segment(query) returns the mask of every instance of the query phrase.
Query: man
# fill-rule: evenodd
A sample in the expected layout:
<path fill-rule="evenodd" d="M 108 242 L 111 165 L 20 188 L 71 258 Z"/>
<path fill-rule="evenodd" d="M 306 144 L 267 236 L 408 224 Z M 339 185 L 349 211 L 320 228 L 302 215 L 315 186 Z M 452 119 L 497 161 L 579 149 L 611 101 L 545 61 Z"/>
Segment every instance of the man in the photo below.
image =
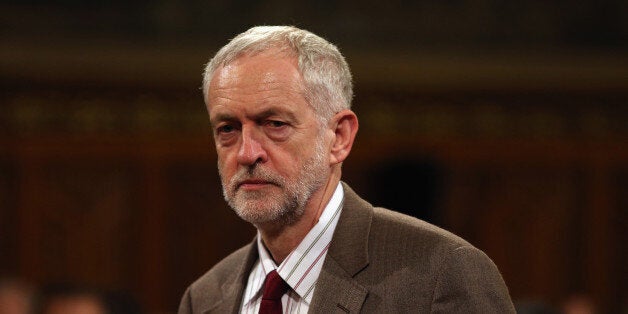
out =
<path fill-rule="evenodd" d="M 237 36 L 217 53 L 206 67 L 203 85 L 204 96 L 213 130 L 224 197 L 237 214 L 257 228 L 258 234 L 253 242 L 228 256 L 189 287 L 182 299 L 178 313 L 307 313 L 357 312 L 372 313 L 428 312 L 503 313 L 514 312 L 506 287 L 496 267 L 486 255 L 458 237 L 423 221 L 381 208 L 374 208 L 341 182 L 341 165 L 349 154 L 358 129 L 358 119 L 350 109 L 352 94 L 351 75 L 347 64 L 336 47 L 312 33 L 292 27 L 255 27 Z"/>

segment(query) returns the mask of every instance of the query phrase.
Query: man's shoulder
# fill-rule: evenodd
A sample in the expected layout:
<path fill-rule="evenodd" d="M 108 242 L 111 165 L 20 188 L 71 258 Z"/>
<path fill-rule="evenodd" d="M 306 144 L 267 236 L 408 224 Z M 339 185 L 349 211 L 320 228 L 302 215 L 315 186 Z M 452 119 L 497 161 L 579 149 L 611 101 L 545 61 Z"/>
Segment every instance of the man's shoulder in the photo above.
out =
<path fill-rule="evenodd" d="M 397 234 L 392 238 L 400 238 L 409 240 L 413 242 L 422 242 L 425 246 L 438 247 L 447 247 L 451 248 L 471 246 L 467 241 L 458 236 L 453 233 L 426 221 L 391 210 L 380 207 L 373 207 L 373 217 L 371 229 L 371 236 L 377 237 L 381 235 L 388 237 L 392 234 Z"/>
<path fill-rule="evenodd" d="M 225 300 L 230 301 L 235 297 L 230 293 L 234 290 L 234 286 L 239 282 L 238 278 L 245 269 L 252 251 L 252 244 L 248 244 L 229 255 L 216 264 L 208 271 L 189 286 L 182 298 L 179 309 L 179 313 L 199 313 L 204 312 L 221 304 L 225 304 Z"/>
<path fill-rule="evenodd" d="M 381 207 L 375 207 L 357 195 L 348 185 L 344 184 L 345 194 L 345 208 L 340 220 L 343 239 L 367 239 L 372 250 L 377 245 L 377 251 L 385 251 L 403 248 L 398 254 L 410 254 L 414 252 L 423 256 L 433 254 L 449 252 L 460 247 L 473 247 L 469 243 L 460 237 L 440 227 L 414 217 Z"/>
<path fill-rule="evenodd" d="M 462 238 L 440 227 L 417 218 L 387 209 L 374 206 L 368 241 L 369 251 L 373 262 L 378 261 L 385 261 L 390 264 L 384 267 L 391 267 L 399 263 L 407 265 L 413 265 L 420 269 L 429 269 L 436 271 L 446 262 L 455 255 L 457 250 L 470 250 L 480 255 L 484 255 L 481 251 Z"/>
<path fill-rule="evenodd" d="M 462 312 L 513 313 L 512 304 L 509 299 L 508 290 L 497 268 L 488 256 L 465 240 L 454 234 L 439 227 L 419 219 L 386 209 L 375 207 L 373 211 L 373 216 L 369 238 L 371 275 L 376 274 L 380 277 L 388 277 L 393 278 L 387 288 L 396 287 L 396 293 L 402 295 L 402 299 L 397 299 L 392 303 L 414 298 L 418 300 L 416 304 L 409 305 L 409 309 L 420 304 L 437 312 Z M 413 290 L 407 287 L 420 287 Z M 458 298 L 464 294 L 466 298 Z M 396 276 L 397 272 L 403 275 Z"/>

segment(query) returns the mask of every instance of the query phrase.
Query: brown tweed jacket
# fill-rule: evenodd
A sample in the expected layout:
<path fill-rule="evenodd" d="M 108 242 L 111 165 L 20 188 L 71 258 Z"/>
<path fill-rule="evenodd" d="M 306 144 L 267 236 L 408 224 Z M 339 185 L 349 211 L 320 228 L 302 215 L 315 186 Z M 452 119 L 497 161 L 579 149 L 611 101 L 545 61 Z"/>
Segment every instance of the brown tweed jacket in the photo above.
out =
<path fill-rule="evenodd" d="M 315 289 L 310 309 L 310 313 L 515 313 L 507 288 L 496 266 L 485 254 L 457 236 L 423 221 L 382 208 L 374 208 L 343 183 L 345 194 L 344 207 Z M 179 314 L 196 313 L 238 313 L 242 300 L 243 292 L 250 271 L 258 257 L 254 241 L 224 259 L 190 286 L 184 294 L 179 309 Z"/>

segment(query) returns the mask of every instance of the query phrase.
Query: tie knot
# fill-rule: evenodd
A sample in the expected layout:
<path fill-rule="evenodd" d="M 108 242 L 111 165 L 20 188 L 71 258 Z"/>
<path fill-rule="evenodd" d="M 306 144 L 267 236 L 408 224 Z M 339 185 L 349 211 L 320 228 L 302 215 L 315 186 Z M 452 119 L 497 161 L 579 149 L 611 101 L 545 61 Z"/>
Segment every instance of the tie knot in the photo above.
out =
<path fill-rule="evenodd" d="M 283 295 L 289 290 L 289 285 L 277 274 L 276 270 L 272 270 L 266 277 L 264 285 L 263 295 L 262 299 L 271 300 L 280 300 Z"/>

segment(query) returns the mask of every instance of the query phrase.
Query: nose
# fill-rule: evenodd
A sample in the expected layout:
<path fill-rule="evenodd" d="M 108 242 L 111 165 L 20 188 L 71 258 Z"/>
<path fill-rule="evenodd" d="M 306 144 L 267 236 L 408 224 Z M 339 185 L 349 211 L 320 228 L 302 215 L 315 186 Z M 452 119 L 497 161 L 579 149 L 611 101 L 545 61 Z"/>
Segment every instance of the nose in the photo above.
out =
<path fill-rule="evenodd" d="M 265 162 L 267 158 L 267 154 L 260 140 L 261 135 L 257 134 L 254 128 L 248 127 L 243 127 L 241 135 L 241 141 L 237 157 L 238 163 L 242 165 L 249 166 L 261 162 Z"/>

